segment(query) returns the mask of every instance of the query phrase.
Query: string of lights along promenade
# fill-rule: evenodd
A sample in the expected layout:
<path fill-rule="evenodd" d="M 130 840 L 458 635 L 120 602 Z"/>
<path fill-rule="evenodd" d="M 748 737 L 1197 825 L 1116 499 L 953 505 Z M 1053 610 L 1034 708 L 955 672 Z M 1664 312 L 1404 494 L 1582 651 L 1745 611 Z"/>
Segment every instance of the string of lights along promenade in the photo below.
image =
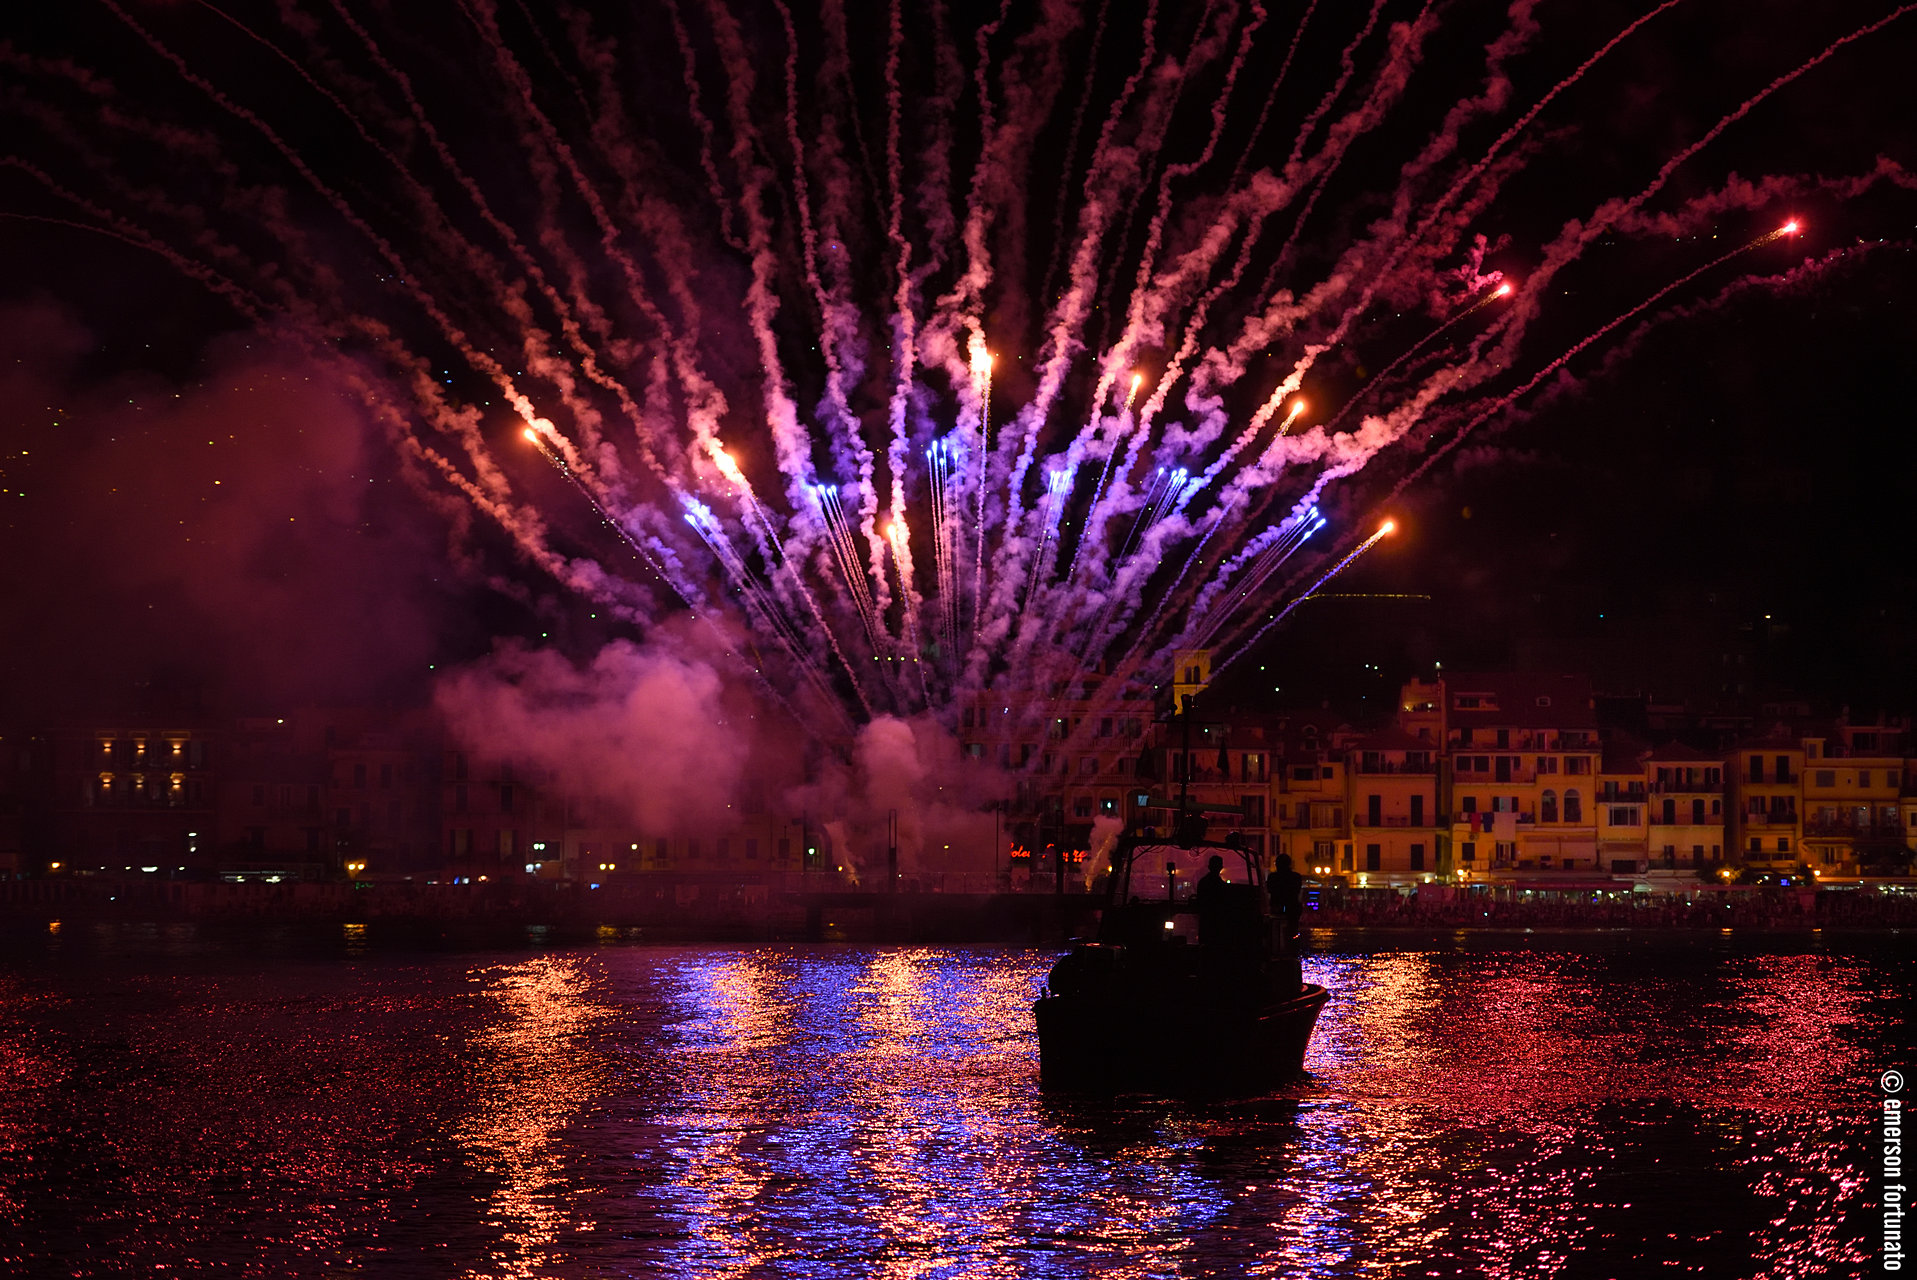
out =
<path fill-rule="evenodd" d="M 1911 184 L 1892 158 L 1850 174 L 1733 172 L 1741 130 L 1904 20 L 1907 4 L 1796 34 L 1767 74 L 1721 88 L 1719 105 L 1605 191 L 1562 177 L 1560 151 L 1604 122 L 1642 75 L 1637 55 L 1685 17 L 1679 0 L 1577 13 L 1526 0 L 1493 9 L 1434 4 L 1015 0 L 1004 5 L 682 0 L 642 5 L 85 3 L 7 45 L 0 205 L 8 218 L 65 224 L 159 255 L 245 318 L 329 369 L 380 426 L 421 496 L 444 511 L 463 570 L 523 592 L 573 592 L 656 641 L 662 627 L 819 733 L 840 738 L 885 715 L 957 722 L 961 708 L 1003 691 L 1030 720 L 1082 670 L 1159 681 L 1177 648 L 1208 648 L 1224 669 L 1393 529 L 1391 499 L 1478 434 L 1638 341 L 1657 318 L 1829 270 L 1867 246 L 1814 247 L 1802 208 Z"/>

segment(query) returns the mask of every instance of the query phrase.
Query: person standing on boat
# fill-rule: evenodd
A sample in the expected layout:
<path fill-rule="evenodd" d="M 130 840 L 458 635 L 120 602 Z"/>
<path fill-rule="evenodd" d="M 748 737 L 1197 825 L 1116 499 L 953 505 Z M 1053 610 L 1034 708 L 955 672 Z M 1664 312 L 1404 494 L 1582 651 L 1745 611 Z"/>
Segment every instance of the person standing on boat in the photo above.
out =
<path fill-rule="evenodd" d="M 1293 869 L 1289 854 L 1279 853 L 1275 859 L 1273 869 L 1267 880 L 1272 915 L 1278 920 L 1280 949 L 1287 954 L 1295 952 L 1300 923 L 1303 877 Z"/>
<path fill-rule="evenodd" d="M 1198 917 L 1200 946 L 1204 946 L 1220 941 L 1223 930 L 1222 918 L 1226 908 L 1225 901 L 1229 892 L 1229 886 L 1222 874 L 1225 862 L 1221 855 L 1212 855 L 1209 860 L 1207 874 L 1198 881 L 1194 891 L 1194 900 Z"/>

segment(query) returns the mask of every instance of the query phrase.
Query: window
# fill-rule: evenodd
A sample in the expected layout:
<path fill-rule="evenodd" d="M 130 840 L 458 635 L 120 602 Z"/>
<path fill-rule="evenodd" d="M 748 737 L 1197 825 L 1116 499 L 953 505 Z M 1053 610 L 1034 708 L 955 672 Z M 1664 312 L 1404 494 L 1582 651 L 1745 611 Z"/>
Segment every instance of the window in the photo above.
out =
<path fill-rule="evenodd" d="M 1410 847 L 1410 869 L 1415 872 L 1425 870 L 1425 846 L 1421 843 L 1413 843 Z"/>
<path fill-rule="evenodd" d="M 1622 807 L 1612 807 L 1609 811 L 1608 821 L 1613 826 L 1632 826 L 1637 825 L 1637 811 L 1634 807 L 1624 806 Z"/>
<path fill-rule="evenodd" d="M 1866 789 L 1872 786 L 1872 773 L 1868 770 L 1860 770 L 1857 776 L 1859 789 Z"/>
<path fill-rule="evenodd" d="M 356 763 L 353 767 L 353 786 L 357 789 L 365 789 L 367 782 L 367 769 L 365 763 Z"/>
<path fill-rule="evenodd" d="M 747 860 L 757 860 L 759 856 L 759 842 L 757 838 L 749 837 L 744 841 L 745 847 L 744 855 Z"/>
<path fill-rule="evenodd" d="M 1088 818 L 1092 816 L 1092 799 L 1087 796 L 1079 796 L 1074 799 L 1073 806 L 1074 816 L 1078 818 Z"/>
<path fill-rule="evenodd" d="M 500 810 L 505 813 L 513 813 L 514 803 L 514 788 L 508 784 L 502 784 L 499 789 Z"/>
<path fill-rule="evenodd" d="M 1537 762 L 1537 771 L 1541 774 L 1555 774 L 1559 772 L 1559 758 L 1552 756 L 1539 756 Z"/>
<path fill-rule="evenodd" d="M 1776 843 L 1778 853 L 1789 853 L 1789 837 L 1778 837 Z"/>
<path fill-rule="evenodd" d="M 1367 872 L 1378 872 L 1381 868 L 1381 845 L 1373 843 L 1366 845 L 1365 858 Z"/>
<path fill-rule="evenodd" d="M 1579 792 L 1573 788 L 1564 792 L 1563 807 L 1564 821 L 1568 823 L 1578 823 L 1582 822 L 1581 811 L 1581 797 Z"/>
<path fill-rule="evenodd" d="M 1835 787 L 1835 770 L 1820 770 L 1815 772 L 1815 785 L 1821 788 Z"/>
<path fill-rule="evenodd" d="M 1265 813 L 1266 797 L 1261 794 L 1241 795 L 1240 806 L 1243 823 L 1248 826 L 1261 827 L 1265 825 Z"/>
<path fill-rule="evenodd" d="M 1292 781 L 1312 781 L 1316 779 L 1317 772 L 1314 766 L 1297 766 L 1292 769 Z"/>
<path fill-rule="evenodd" d="M 384 763 L 380 765 L 379 780 L 379 786 L 383 789 L 390 789 L 393 784 L 393 768 L 391 763 Z"/>
<path fill-rule="evenodd" d="M 1555 791 L 1548 789 L 1542 793 L 1539 811 L 1539 821 L 1546 823 L 1556 823 L 1558 819 L 1558 799 Z"/>
<path fill-rule="evenodd" d="M 1477 812 L 1477 798 L 1474 794 L 1461 797 L 1460 803 L 1462 814 L 1473 814 Z"/>
<path fill-rule="evenodd" d="M 1460 844 L 1460 856 L 1462 862 L 1476 862 L 1476 842 L 1467 841 Z"/>
<path fill-rule="evenodd" d="M 1747 760 L 1747 781 L 1757 783 L 1764 782 L 1764 773 L 1763 758 L 1759 756 L 1750 756 Z"/>

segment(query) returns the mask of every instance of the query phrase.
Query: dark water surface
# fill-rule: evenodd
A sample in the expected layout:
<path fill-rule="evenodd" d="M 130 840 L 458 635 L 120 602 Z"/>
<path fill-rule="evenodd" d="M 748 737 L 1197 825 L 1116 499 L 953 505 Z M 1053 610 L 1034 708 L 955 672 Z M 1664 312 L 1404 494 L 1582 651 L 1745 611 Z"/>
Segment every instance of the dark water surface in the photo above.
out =
<path fill-rule="evenodd" d="M 595 947 L 454 954 L 366 947 L 362 937 L 216 936 L 192 927 L 70 926 L 0 942 L 0 1274 L 102 1276 L 1477 1276 L 1850 1275 L 1876 1270 L 1869 1129 L 1879 1071 L 1908 1062 L 1911 938 L 1599 933 L 1334 935 L 1307 968 L 1334 991 L 1308 1058 L 1311 1078 L 1266 1099 L 1226 1102 L 1058 1099 L 1038 1092 L 1030 1002 L 1055 953 L 1008 949 Z"/>

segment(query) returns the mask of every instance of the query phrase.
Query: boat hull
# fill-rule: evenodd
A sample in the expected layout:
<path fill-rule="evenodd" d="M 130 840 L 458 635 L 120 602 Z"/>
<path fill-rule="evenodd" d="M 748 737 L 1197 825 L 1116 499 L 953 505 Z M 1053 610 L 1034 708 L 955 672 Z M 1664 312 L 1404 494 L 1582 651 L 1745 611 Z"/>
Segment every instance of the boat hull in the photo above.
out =
<path fill-rule="evenodd" d="M 1305 1051 L 1328 993 L 1323 986 L 1304 984 L 1289 996 L 1247 1003 L 1139 999 L 1139 992 L 1053 993 L 1039 999 L 1034 1007 L 1040 1046 L 1040 1078 L 1042 1088 L 1102 1092 L 1145 1090 L 1170 1093 L 1243 1092 L 1267 1089 L 1302 1074 Z"/>

